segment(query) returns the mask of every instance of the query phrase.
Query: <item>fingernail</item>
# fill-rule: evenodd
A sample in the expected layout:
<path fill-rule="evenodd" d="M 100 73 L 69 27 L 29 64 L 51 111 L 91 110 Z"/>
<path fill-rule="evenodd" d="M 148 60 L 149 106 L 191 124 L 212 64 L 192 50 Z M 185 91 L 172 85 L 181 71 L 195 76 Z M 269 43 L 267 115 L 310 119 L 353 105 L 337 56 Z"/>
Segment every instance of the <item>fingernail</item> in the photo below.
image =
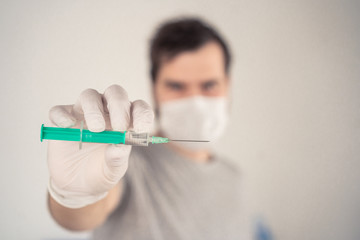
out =
<path fill-rule="evenodd" d="M 92 118 L 92 119 L 87 121 L 87 125 L 90 131 L 96 132 L 100 132 L 105 130 L 105 123 L 103 119 L 99 118 Z"/>
<path fill-rule="evenodd" d="M 75 126 L 76 123 L 77 122 L 70 119 L 65 119 L 61 121 L 58 123 L 58 125 L 59 127 L 68 128 Z"/>

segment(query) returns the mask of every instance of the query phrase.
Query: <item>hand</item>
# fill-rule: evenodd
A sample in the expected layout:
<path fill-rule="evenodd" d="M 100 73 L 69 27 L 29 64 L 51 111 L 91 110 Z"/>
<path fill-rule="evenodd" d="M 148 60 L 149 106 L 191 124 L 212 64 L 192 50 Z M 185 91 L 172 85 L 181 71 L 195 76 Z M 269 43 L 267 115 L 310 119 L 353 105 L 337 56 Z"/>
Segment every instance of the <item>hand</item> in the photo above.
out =
<path fill-rule="evenodd" d="M 48 165 L 50 174 L 49 191 L 53 199 L 63 206 L 71 208 L 79 208 L 96 202 L 105 197 L 110 189 L 114 187 L 124 175 L 127 169 L 131 146 L 123 145 L 115 145 L 88 143 L 82 143 L 82 149 L 79 151 L 79 143 L 75 142 L 61 141 L 49 141 L 48 150 Z M 150 132 L 153 121 L 154 115 L 150 106 L 145 102 L 141 100 L 130 102 L 126 92 L 123 88 L 117 85 L 111 85 L 102 95 L 93 89 L 88 89 L 82 92 L 76 104 L 74 105 L 61 105 L 53 107 L 50 111 L 50 119 L 55 126 L 62 127 L 75 127 L 79 128 L 81 121 L 84 121 L 84 127 L 94 132 L 100 132 L 106 129 L 111 129 L 117 131 L 122 131 L 133 130 L 137 132 Z"/>

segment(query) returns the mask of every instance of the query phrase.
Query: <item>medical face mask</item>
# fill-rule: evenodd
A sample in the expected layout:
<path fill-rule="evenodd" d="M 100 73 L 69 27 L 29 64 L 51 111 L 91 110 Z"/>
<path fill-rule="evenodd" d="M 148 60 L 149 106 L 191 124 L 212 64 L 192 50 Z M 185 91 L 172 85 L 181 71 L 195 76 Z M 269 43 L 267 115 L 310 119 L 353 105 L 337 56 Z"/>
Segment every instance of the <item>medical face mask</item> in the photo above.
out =
<path fill-rule="evenodd" d="M 227 98 L 223 97 L 208 97 L 196 96 L 167 102 L 159 104 L 159 127 L 164 136 L 170 139 L 199 140 L 209 140 L 211 143 L 199 143 L 177 142 L 173 142 L 176 144 L 186 148 L 195 150 L 208 149 L 213 147 L 215 142 L 221 135 L 224 131 L 227 124 L 229 111 Z"/>

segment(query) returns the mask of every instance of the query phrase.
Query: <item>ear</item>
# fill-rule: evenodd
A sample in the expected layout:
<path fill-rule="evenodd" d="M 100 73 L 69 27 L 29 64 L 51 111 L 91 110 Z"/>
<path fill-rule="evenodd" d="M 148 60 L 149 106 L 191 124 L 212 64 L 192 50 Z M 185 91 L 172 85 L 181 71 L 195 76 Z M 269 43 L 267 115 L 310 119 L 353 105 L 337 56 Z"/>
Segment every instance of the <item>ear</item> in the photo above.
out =
<path fill-rule="evenodd" d="M 156 89 L 156 82 L 152 82 L 151 86 L 152 100 L 152 104 L 155 117 L 154 120 L 154 132 L 159 135 L 159 105 L 156 96 L 157 96 Z"/>
<path fill-rule="evenodd" d="M 229 75 L 226 75 L 224 80 L 225 82 L 225 90 L 227 95 L 231 94 L 230 93 L 231 81 L 231 79 Z"/>
<path fill-rule="evenodd" d="M 158 103 L 157 99 L 156 95 L 157 97 L 156 86 L 156 82 L 152 82 L 151 88 L 152 98 L 152 104 L 155 116 L 155 120 L 157 119 L 158 115 Z"/>

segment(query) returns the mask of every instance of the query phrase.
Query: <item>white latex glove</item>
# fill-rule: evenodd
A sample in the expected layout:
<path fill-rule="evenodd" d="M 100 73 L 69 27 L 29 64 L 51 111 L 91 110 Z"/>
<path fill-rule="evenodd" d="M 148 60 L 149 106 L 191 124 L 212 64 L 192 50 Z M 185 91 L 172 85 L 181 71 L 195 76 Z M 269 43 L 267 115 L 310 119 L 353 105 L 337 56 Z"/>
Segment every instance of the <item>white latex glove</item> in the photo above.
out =
<path fill-rule="evenodd" d="M 105 197 L 110 189 L 116 185 L 126 172 L 128 165 L 128 160 L 131 149 L 131 146 L 123 145 L 116 145 L 89 143 L 82 143 L 82 149 L 79 150 L 79 142 L 61 141 L 49 141 L 48 148 L 48 164 L 50 175 L 50 180 L 48 188 L 52 198 L 62 205 L 69 208 L 79 208 L 96 202 Z M 100 132 L 106 129 L 111 129 L 117 131 L 133 130 L 137 132 L 147 132 L 151 130 L 154 116 L 152 109 L 145 101 L 138 100 L 131 103 L 128 99 L 126 91 L 121 87 L 117 85 L 112 85 L 101 95 L 96 90 L 88 89 L 82 92 L 79 99 L 75 105 L 65 105 L 53 107 L 50 111 L 50 119 L 52 123 L 59 127 L 79 127 L 81 121 L 84 121 L 84 127 L 94 132 Z"/>

